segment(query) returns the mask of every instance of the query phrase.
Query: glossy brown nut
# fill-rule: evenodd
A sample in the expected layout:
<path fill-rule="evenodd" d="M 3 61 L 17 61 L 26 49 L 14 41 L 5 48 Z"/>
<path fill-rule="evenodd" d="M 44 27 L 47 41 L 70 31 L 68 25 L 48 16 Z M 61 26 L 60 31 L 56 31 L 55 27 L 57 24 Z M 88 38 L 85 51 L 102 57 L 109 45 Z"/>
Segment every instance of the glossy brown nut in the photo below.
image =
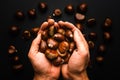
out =
<path fill-rule="evenodd" d="M 10 45 L 8 49 L 8 53 L 11 54 L 13 54 L 17 52 L 17 50 L 15 46 L 14 45 Z"/>
<path fill-rule="evenodd" d="M 16 71 L 21 71 L 23 68 L 23 64 L 15 64 L 17 65 L 13 65 L 13 69 Z"/>
<path fill-rule="evenodd" d="M 104 57 L 102 56 L 97 56 L 96 59 L 97 64 L 98 63 L 102 63 L 104 61 Z"/>
<path fill-rule="evenodd" d="M 91 18 L 87 20 L 87 26 L 89 27 L 90 25 L 90 27 L 95 25 L 96 23 L 96 19 L 95 18 Z"/>
<path fill-rule="evenodd" d="M 95 46 L 94 42 L 92 41 L 88 41 L 89 49 L 93 49 Z"/>
<path fill-rule="evenodd" d="M 54 34 L 53 38 L 57 41 L 61 41 L 65 40 L 65 36 L 59 33 L 55 33 L 57 34 Z"/>
<path fill-rule="evenodd" d="M 58 56 L 57 58 L 52 61 L 52 63 L 56 66 L 58 66 L 64 63 L 64 59 L 62 59 L 62 58 Z"/>
<path fill-rule="evenodd" d="M 59 33 L 63 35 L 65 35 L 65 30 L 61 28 L 60 28 L 56 31 Z"/>
<path fill-rule="evenodd" d="M 50 60 L 56 59 L 58 56 L 58 52 L 56 50 L 48 49 L 45 51 L 45 56 Z"/>
<path fill-rule="evenodd" d="M 12 36 L 17 36 L 18 35 L 20 31 L 20 27 L 19 27 L 15 25 L 11 26 L 10 25 L 9 32 Z"/>
<path fill-rule="evenodd" d="M 111 35 L 110 32 L 104 32 L 103 35 L 104 40 L 107 41 L 111 39 Z"/>
<path fill-rule="evenodd" d="M 29 18 L 33 19 L 36 18 L 36 10 L 34 9 L 30 9 L 29 11 L 28 9 L 28 14 Z"/>
<path fill-rule="evenodd" d="M 41 35 L 43 40 L 47 40 L 49 38 L 48 35 L 48 30 L 46 30 L 42 32 Z"/>
<path fill-rule="evenodd" d="M 60 17 L 62 15 L 62 11 L 59 9 L 55 9 L 53 13 L 53 16 L 56 17 Z"/>
<path fill-rule="evenodd" d="M 75 13 L 75 21 L 78 22 L 83 22 L 85 19 L 85 15 L 80 13 Z"/>
<path fill-rule="evenodd" d="M 73 39 L 73 32 L 70 30 L 66 30 L 65 36 L 70 39 Z"/>
<path fill-rule="evenodd" d="M 88 36 L 90 40 L 91 39 L 92 40 L 96 40 L 97 37 L 97 33 L 95 32 L 90 32 Z"/>
<path fill-rule="evenodd" d="M 87 11 L 88 6 L 87 3 L 82 3 L 78 5 L 77 8 L 77 12 L 82 13 L 86 13 Z"/>
<path fill-rule="evenodd" d="M 105 44 L 101 44 L 98 46 L 98 50 L 101 54 L 101 52 L 105 52 L 106 51 L 106 47 Z"/>
<path fill-rule="evenodd" d="M 43 13 L 47 11 L 48 7 L 47 3 L 43 2 L 40 2 L 38 5 L 38 7 L 39 11 Z"/>
<path fill-rule="evenodd" d="M 31 34 L 34 36 L 36 36 L 39 30 L 39 27 L 35 27 L 31 29 Z"/>
<path fill-rule="evenodd" d="M 22 38 L 27 40 L 31 38 L 31 34 L 29 30 L 25 30 L 22 34 Z"/>
<path fill-rule="evenodd" d="M 25 16 L 24 12 L 21 10 L 17 10 L 15 13 L 15 17 L 16 19 L 22 21 L 20 20 L 24 20 Z"/>
<path fill-rule="evenodd" d="M 67 14 L 73 14 L 74 12 L 74 8 L 72 4 L 67 4 L 69 5 L 66 5 L 64 9 Z"/>
<path fill-rule="evenodd" d="M 39 51 L 40 49 L 40 52 L 44 53 L 47 48 L 47 44 L 46 41 L 42 40 L 40 44 Z"/>
<path fill-rule="evenodd" d="M 65 57 L 68 53 L 67 52 L 61 53 L 57 48 L 57 51 L 60 57 Z"/>
<path fill-rule="evenodd" d="M 61 54 L 67 52 L 69 49 L 69 43 L 66 41 L 61 41 L 63 42 L 59 43 L 59 45 L 58 49 Z"/>
<path fill-rule="evenodd" d="M 72 53 L 75 48 L 75 43 L 74 42 L 70 42 L 69 45 L 69 52 Z"/>
<path fill-rule="evenodd" d="M 58 47 L 58 42 L 55 40 L 51 38 L 50 37 L 47 41 L 48 47 L 52 49 L 57 49 Z"/>

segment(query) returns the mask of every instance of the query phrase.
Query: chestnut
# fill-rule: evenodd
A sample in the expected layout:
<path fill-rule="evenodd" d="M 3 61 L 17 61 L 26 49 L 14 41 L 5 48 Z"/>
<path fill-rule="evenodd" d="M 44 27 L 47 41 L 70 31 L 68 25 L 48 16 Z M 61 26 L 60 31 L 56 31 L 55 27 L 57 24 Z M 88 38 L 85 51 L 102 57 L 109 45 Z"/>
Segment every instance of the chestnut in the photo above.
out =
<path fill-rule="evenodd" d="M 21 10 L 17 10 L 15 13 L 15 18 L 20 21 L 24 20 L 25 16 L 24 12 Z"/>
<path fill-rule="evenodd" d="M 20 31 L 20 27 L 15 25 L 11 26 L 9 28 L 9 33 L 13 36 L 17 36 L 18 35 Z"/>
<path fill-rule="evenodd" d="M 15 72 L 20 71 L 23 69 L 23 64 L 15 64 L 17 65 L 13 65 L 13 70 L 15 70 Z"/>
<path fill-rule="evenodd" d="M 59 45 L 58 49 L 61 54 L 64 53 L 69 50 L 69 43 L 66 41 L 61 41 L 63 42 L 59 43 Z"/>
<path fill-rule="evenodd" d="M 105 17 L 103 28 L 106 29 L 110 29 L 110 28 L 112 25 L 112 19 L 108 17 L 106 19 Z"/>
<path fill-rule="evenodd" d="M 103 37 L 105 41 L 109 41 L 111 39 L 111 35 L 110 32 L 104 32 L 103 35 Z"/>
<path fill-rule="evenodd" d="M 80 13 L 75 13 L 75 16 L 74 17 L 76 22 L 83 22 L 85 19 L 85 15 Z"/>
<path fill-rule="evenodd" d="M 85 14 L 87 11 L 88 6 L 87 3 L 82 3 L 78 5 L 77 6 L 77 12 Z"/>
<path fill-rule="evenodd" d="M 51 38 L 50 37 L 47 41 L 48 47 L 52 49 L 57 49 L 58 47 L 58 42 L 55 40 Z"/>
<path fill-rule="evenodd" d="M 22 38 L 27 40 L 31 38 L 31 34 L 29 30 L 25 30 L 22 34 Z"/>
<path fill-rule="evenodd" d="M 56 59 L 58 56 L 58 52 L 55 50 L 50 49 L 46 49 L 45 54 L 46 57 L 50 60 Z"/>
<path fill-rule="evenodd" d="M 32 9 L 28 10 L 28 17 L 31 19 L 35 19 L 36 17 L 36 10 L 35 9 Z"/>
<path fill-rule="evenodd" d="M 96 19 L 94 18 L 89 18 L 87 21 L 87 26 L 90 27 L 95 26 L 96 22 Z"/>
<path fill-rule="evenodd" d="M 97 56 L 96 58 L 96 62 L 99 63 L 103 63 L 104 59 L 104 57 L 102 56 Z"/>
<path fill-rule="evenodd" d="M 53 65 L 58 66 L 64 63 L 64 59 L 62 59 L 62 58 L 58 56 L 57 58 L 52 61 Z"/>
<path fill-rule="evenodd" d="M 17 50 L 15 46 L 14 45 L 10 45 L 8 49 L 8 53 L 11 54 L 13 54 L 17 52 Z"/>
<path fill-rule="evenodd" d="M 57 48 L 57 51 L 60 57 L 65 57 L 68 53 L 67 52 L 61 53 Z"/>
<path fill-rule="evenodd" d="M 39 2 L 38 7 L 38 8 L 40 12 L 45 13 L 47 11 L 48 7 L 47 3 L 43 2 Z"/>
<path fill-rule="evenodd" d="M 55 9 L 53 13 L 53 16 L 56 17 L 60 17 L 62 15 L 62 11 L 59 9 Z"/>
<path fill-rule="evenodd" d="M 66 33 L 65 34 L 68 39 L 73 39 L 73 32 L 70 30 L 66 30 Z"/>
<path fill-rule="evenodd" d="M 75 25 L 79 30 L 83 31 L 83 25 L 80 23 L 76 23 Z"/>
<path fill-rule="evenodd" d="M 94 42 L 92 41 L 88 41 L 88 43 L 89 49 L 93 49 L 95 46 Z"/>
<path fill-rule="evenodd" d="M 64 11 L 68 14 L 73 14 L 75 10 L 74 9 L 73 5 L 71 4 L 69 4 L 65 6 Z"/>
<path fill-rule="evenodd" d="M 57 41 L 61 41 L 65 40 L 65 39 L 64 35 L 60 34 L 61 33 L 58 33 L 54 34 L 53 38 Z"/>
<path fill-rule="evenodd" d="M 39 30 L 39 27 L 35 27 L 31 29 L 31 34 L 36 37 Z"/>
<path fill-rule="evenodd" d="M 47 48 L 47 44 L 46 41 L 42 40 L 40 44 L 39 51 L 40 49 L 40 52 L 44 53 Z"/>
<path fill-rule="evenodd" d="M 59 33 L 63 35 L 65 35 L 65 30 L 61 28 L 60 28 L 56 31 Z"/>
<path fill-rule="evenodd" d="M 97 33 L 95 32 L 90 32 L 88 35 L 89 39 L 94 40 L 98 39 L 97 38 Z"/>

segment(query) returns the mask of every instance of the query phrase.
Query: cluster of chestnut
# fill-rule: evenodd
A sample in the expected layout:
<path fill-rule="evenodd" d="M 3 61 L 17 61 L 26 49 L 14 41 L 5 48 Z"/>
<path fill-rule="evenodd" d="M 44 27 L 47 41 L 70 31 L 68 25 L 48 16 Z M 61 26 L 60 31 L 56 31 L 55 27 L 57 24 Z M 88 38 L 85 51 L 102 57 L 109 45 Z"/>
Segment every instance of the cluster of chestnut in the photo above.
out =
<path fill-rule="evenodd" d="M 47 26 L 49 27 L 45 29 L 42 34 L 42 39 L 40 45 L 40 49 L 39 47 L 40 52 L 44 53 L 47 59 L 51 61 L 53 65 L 54 64 L 56 66 L 66 63 L 67 63 L 73 51 L 76 47 L 75 43 L 73 39 L 73 32 L 69 29 L 65 27 L 64 28 L 62 27 L 58 27 L 60 28 L 53 26 L 55 25 L 50 25 L 52 26 Z"/>

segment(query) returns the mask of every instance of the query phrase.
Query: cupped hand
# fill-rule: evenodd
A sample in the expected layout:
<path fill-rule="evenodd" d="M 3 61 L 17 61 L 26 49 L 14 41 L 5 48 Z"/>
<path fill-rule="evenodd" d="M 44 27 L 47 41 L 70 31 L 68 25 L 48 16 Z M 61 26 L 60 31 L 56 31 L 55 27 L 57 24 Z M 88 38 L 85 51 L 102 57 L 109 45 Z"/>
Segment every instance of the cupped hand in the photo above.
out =
<path fill-rule="evenodd" d="M 33 41 L 31 45 L 31 47 L 29 51 L 28 56 L 30 60 L 34 70 L 35 74 L 34 80 L 57 80 L 59 78 L 60 72 L 60 66 L 55 66 L 52 64 L 50 62 L 45 56 L 44 53 L 39 52 L 39 46 L 41 42 L 41 34 L 48 26 L 49 25 L 55 25 L 56 27 L 57 23 L 52 19 L 47 20 L 49 21 L 43 23 L 40 27 L 40 29 L 37 36 Z"/>
<path fill-rule="evenodd" d="M 62 73 L 64 78 L 68 80 L 70 79 L 71 80 L 71 79 L 74 80 L 88 80 L 87 74 L 86 72 L 86 68 L 87 68 L 90 57 L 89 52 L 88 46 L 87 42 L 84 37 L 80 30 L 75 27 L 72 23 L 68 22 L 59 21 L 58 23 L 63 27 L 66 27 L 72 30 L 74 35 L 74 40 L 76 44 L 77 49 L 74 50 L 68 62 L 68 64 L 63 64 L 62 67 Z"/>

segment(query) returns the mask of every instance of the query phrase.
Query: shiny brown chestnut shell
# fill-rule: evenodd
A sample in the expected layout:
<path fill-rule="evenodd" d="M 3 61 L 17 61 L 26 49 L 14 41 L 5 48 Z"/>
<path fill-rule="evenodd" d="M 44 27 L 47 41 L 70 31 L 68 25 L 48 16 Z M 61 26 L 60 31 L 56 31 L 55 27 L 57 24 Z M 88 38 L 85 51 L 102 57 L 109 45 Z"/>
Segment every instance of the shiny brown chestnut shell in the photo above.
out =
<path fill-rule="evenodd" d="M 59 33 L 55 33 L 57 34 L 54 34 L 53 38 L 57 41 L 61 41 L 65 40 L 65 36 Z"/>
<path fill-rule="evenodd" d="M 43 52 L 44 53 L 47 48 L 47 44 L 46 41 L 42 40 L 40 44 L 40 52 Z"/>
<path fill-rule="evenodd" d="M 58 56 L 58 52 L 56 50 L 48 49 L 45 51 L 45 56 L 50 60 L 56 59 Z"/>
<path fill-rule="evenodd" d="M 48 47 L 52 49 L 57 49 L 58 47 L 58 42 L 55 40 L 51 38 L 50 37 L 47 41 Z"/>
<path fill-rule="evenodd" d="M 69 43 L 66 41 L 62 41 L 64 42 L 59 43 L 59 45 L 58 49 L 60 53 L 64 53 L 69 50 Z"/>

